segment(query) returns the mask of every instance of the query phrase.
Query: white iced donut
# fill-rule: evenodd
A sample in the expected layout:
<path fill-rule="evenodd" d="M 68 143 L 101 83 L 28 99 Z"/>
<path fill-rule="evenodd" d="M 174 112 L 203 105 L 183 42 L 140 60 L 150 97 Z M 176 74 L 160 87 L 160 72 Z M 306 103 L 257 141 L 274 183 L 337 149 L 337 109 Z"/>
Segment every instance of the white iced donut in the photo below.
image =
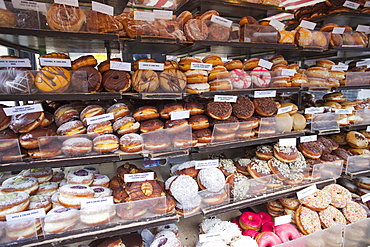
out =
<path fill-rule="evenodd" d="M 47 213 L 45 217 L 43 229 L 45 233 L 59 233 L 67 231 L 75 226 L 79 219 L 79 211 L 75 209 L 62 207 L 56 207 L 51 210 Z"/>
<path fill-rule="evenodd" d="M 243 70 L 239 69 L 235 69 L 230 72 L 230 76 L 229 78 L 231 81 L 234 89 L 246 89 L 250 87 L 252 83 L 252 81 L 251 77 L 248 73 Z"/>
<path fill-rule="evenodd" d="M 113 195 L 112 194 L 112 190 L 109 188 L 108 188 L 101 186 L 95 186 L 91 187 L 93 190 L 95 194 L 94 193 L 94 198 L 101 198 L 109 196 Z"/>
<path fill-rule="evenodd" d="M 60 204 L 65 207 L 74 208 L 80 208 L 81 203 L 81 199 L 89 198 L 93 198 L 95 193 L 94 192 L 90 187 L 83 185 L 72 184 L 70 185 L 65 185 L 59 188 L 59 195 L 58 199 Z"/>
<path fill-rule="evenodd" d="M 164 231 L 157 233 L 150 247 L 181 247 L 181 243 L 177 238 L 175 234 L 171 231 Z"/>
<path fill-rule="evenodd" d="M 100 174 L 95 174 L 94 177 L 93 184 L 92 182 L 91 186 L 100 186 L 107 187 L 108 189 L 110 180 L 108 176 Z"/>
<path fill-rule="evenodd" d="M 86 166 L 82 168 L 90 171 L 95 174 L 99 174 L 100 172 L 98 168 L 94 166 Z"/>
<path fill-rule="evenodd" d="M 80 220 L 83 224 L 87 225 L 92 226 L 109 223 L 115 216 L 116 213 L 114 205 L 107 205 L 103 207 L 97 207 L 93 206 L 84 208 L 80 210 Z"/>
<path fill-rule="evenodd" d="M 271 75 L 269 71 L 266 69 L 262 67 L 257 67 L 253 69 L 250 75 L 253 83 L 256 87 L 268 87 L 270 83 L 271 79 Z"/>

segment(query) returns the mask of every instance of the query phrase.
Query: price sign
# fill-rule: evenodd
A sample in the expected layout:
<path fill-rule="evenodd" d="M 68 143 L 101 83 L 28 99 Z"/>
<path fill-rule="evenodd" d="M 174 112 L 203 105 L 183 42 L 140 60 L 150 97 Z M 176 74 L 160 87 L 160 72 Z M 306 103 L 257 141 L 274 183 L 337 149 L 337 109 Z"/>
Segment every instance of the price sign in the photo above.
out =
<path fill-rule="evenodd" d="M 335 114 L 352 114 L 352 109 L 335 109 Z"/>
<path fill-rule="evenodd" d="M 288 214 L 289 215 L 287 215 L 276 217 L 274 219 L 275 226 L 284 224 L 291 223 L 292 219 L 292 216 Z"/>
<path fill-rule="evenodd" d="M 73 6 L 75 7 L 79 7 L 79 5 L 78 0 L 54 0 L 54 3 L 65 5 Z"/>
<path fill-rule="evenodd" d="M 42 66 L 49 66 L 66 67 L 71 67 L 71 60 L 69 59 L 60 59 L 46 58 L 40 57 L 39 59 L 41 67 Z"/>
<path fill-rule="evenodd" d="M 41 104 L 35 104 L 31 105 L 27 105 L 11 107 L 3 108 L 4 111 L 7 116 L 30 113 L 37 112 L 42 112 L 43 110 L 43 108 Z"/>
<path fill-rule="evenodd" d="M 339 64 L 337 65 L 333 65 L 331 70 L 336 71 L 344 71 L 348 70 L 348 67 L 350 66 L 343 64 Z"/>
<path fill-rule="evenodd" d="M 0 59 L 0 67 L 31 67 L 31 64 L 29 59 Z"/>
<path fill-rule="evenodd" d="M 137 182 L 150 180 L 154 180 L 154 172 L 149 172 L 145 173 L 140 173 L 128 174 L 124 174 L 124 181 L 127 182 Z"/>
<path fill-rule="evenodd" d="M 212 70 L 212 64 L 208 63 L 197 63 L 191 62 L 191 69 L 209 70 Z"/>
<path fill-rule="evenodd" d="M 306 108 L 305 110 L 305 114 L 319 114 L 324 112 L 324 107 L 309 107 L 311 108 Z"/>
<path fill-rule="evenodd" d="M 178 111 L 176 112 L 172 112 L 170 113 L 171 117 L 171 120 L 176 120 L 185 119 L 190 117 L 190 111 Z"/>
<path fill-rule="evenodd" d="M 110 69 L 115 70 L 127 71 L 131 71 L 131 63 L 124 62 L 110 61 Z"/>
<path fill-rule="evenodd" d="M 195 161 L 195 167 L 196 169 L 213 168 L 217 168 L 219 165 L 219 161 L 218 159 L 215 159 L 211 160 L 205 160 Z"/>
<path fill-rule="evenodd" d="M 7 9 L 5 4 L 4 0 L 0 0 L 0 9 L 5 9 L 6 10 Z"/>
<path fill-rule="evenodd" d="M 164 69 L 164 64 L 162 63 L 153 63 L 143 62 L 139 62 L 139 69 L 146 70 L 150 70 L 163 71 Z"/>
<path fill-rule="evenodd" d="M 292 111 L 293 106 L 291 105 L 289 106 L 283 107 L 278 109 L 277 115 L 278 114 L 286 113 Z"/>
<path fill-rule="evenodd" d="M 358 25 L 356 29 L 356 31 L 361 32 L 363 32 L 367 34 L 370 33 L 370 26 L 362 25 Z"/>
<path fill-rule="evenodd" d="M 296 70 L 292 69 L 282 69 L 281 74 L 281 75 L 286 76 L 294 76 L 296 72 Z"/>
<path fill-rule="evenodd" d="M 356 63 L 356 67 L 365 66 L 367 66 L 369 62 L 370 61 L 360 61 Z"/>
<path fill-rule="evenodd" d="M 269 25 L 270 25 L 274 27 L 279 31 L 280 31 L 284 30 L 285 26 L 286 25 L 281 22 L 273 18 L 272 18 L 269 23 Z"/>
<path fill-rule="evenodd" d="M 360 5 L 360 4 L 355 2 L 349 1 L 348 0 L 344 2 L 343 5 L 345 7 L 347 7 L 353 9 L 358 9 Z"/>
<path fill-rule="evenodd" d="M 134 14 L 134 20 L 138 20 L 145 21 L 153 22 L 155 19 L 154 13 L 153 12 L 139 11 L 135 11 Z"/>
<path fill-rule="evenodd" d="M 237 96 L 229 95 L 215 95 L 214 98 L 214 102 L 228 102 L 235 103 L 237 100 Z"/>
<path fill-rule="evenodd" d="M 345 28 L 343 27 L 334 27 L 332 31 L 333 34 L 343 34 L 345 30 Z"/>
<path fill-rule="evenodd" d="M 364 7 L 370 7 L 370 1 L 366 1 L 364 5 Z"/>
<path fill-rule="evenodd" d="M 43 208 L 40 209 L 30 210 L 18 213 L 17 213 L 6 215 L 6 221 L 11 221 L 29 219 L 41 218 L 45 217 L 45 209 Z"/>
<path fill-rule="evenodd" d="M 202 243 L 206 242 L 219 241 L 224 239 L 222 235 L 222 233 L 211 233 L 207 234 L 200 234 L 199 237 L 199 242 Z"/>
<path fill-rule="evenodd" d="M 114 119 L 114 114 L 112 113 L 106 113 L 108 114 L 97 115 L 99 116 L 90 117 L 86 118 L 87 122 L 87 126 L 88 125 L 99 123 L 104 121 L 108 121 Z"/>
<path fill-rule="evenodd" d="M 306 142 L 317 141 L 317 135 L 312 135 L 308 136 L 304 136 L 300 137 L 300 142 L 302 143 Z"/>
<path fill-rule="evenodd" d="M 270 62 L 266 60 L 262 59 L 260 59 L 258 65 L 259 66 L 263 67 L 267 69 L 271 69 L 271 68 L 273 64 L 273 63 Z"/>
<path fill-rule="evenodd" d="M 361 197 L 363 203 L 365 203 L 369 201 L 370 199 L 370 193 L 368 193 L 362 196 Z"/>
<path fill-rule="evenodd" d="M 100 198 L 82 199 L 81 200 L 81 208 L 85 208 L 93 206 L 96 207 L 103 207 L 107 205 L 112 205 L 114 204 L 113 200 L 113 196 L 107 196 L 109 197 Z"/>
<path fill-rule="evenodd" d="M 161 10 L 153 10 L 155 20 L 156 19 L 163 19 L 172 20 L 173 16 L 173 11 Z"/>
<path fill-rule="evenodd" d="M 267 91 L 268 90 L 264 91 L 255 91 L 254 94 L 254 98 L 258 98 L 271 97 L 276 97 L 276 90 L 271 90 Z"/>
<path fill-rule="evenodd" d="M 300 199 L 301 199 L 312 194 L 317 191 L 317 188 L 316 184 L 314 184 L 302 190 L 297 192 L 297 198 Z"/>
<path fill-rule="evenodd" d="M 366 132 L 370 132 L 370 126 L 367 126 L 366 131 Z"/>
<path fill-rule="evenodd" d="M 284 139 L 279 139 L 279 145 L 282 146 L 296 146 L 296 138 L 282 138 Z"/>
<path fill-rule="evenodd" d="M 301 27 L 304 28 L 311 30 L 314 30 L 316 26 L 316 23 L 304 20 L 302 20 L 300 24 Z"/>
<path fill-rule="evenodd" d="M 221 17 L 220 16 L 212 15 L 211 18 L 211 22 L 212 22 L 225 26 L 230 28 L 232 24 L 232 21 Z"/>
<path fill-rule="evenodd" d="M 95 11 L 112 16 L 114 15 L 114 7 L 113 7 L 109 5 L 103 4 L 98 2 L 92 1 L 92 10 Z"/>
<path fill-rule="evenodd" d="M 23 0 L 12 0 L 13 7 L 17 9 L 31 10 L 36 11 L 45 12 L 43 13 L 47 12 L 46 4 L 44 3 L 35 2 L 31 1 Z"/>

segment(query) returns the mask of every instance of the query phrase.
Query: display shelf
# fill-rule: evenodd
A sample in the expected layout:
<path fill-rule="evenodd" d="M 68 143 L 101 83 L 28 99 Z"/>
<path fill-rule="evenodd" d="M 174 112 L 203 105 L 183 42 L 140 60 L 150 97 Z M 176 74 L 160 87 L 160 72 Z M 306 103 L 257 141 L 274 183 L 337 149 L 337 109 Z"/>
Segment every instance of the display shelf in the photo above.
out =
<path fill-rule="evenodd" d="M 181 92 L 177 93 L 171 93 L 159 92 L 157 93 L 122 93 L 122 96 L 131 98 L 135 99 L 154 100 L 169 100 L 182 99 L 187 96 L 186 94 Z"/>
<path fill-rule="evenodd" d="M 305 135 L 305 131 L 296 131 L 292 132 L 275 135 L 271 135 L 264 137 L 259 137 L 261 138 L 255 137 L 249 138 L 245 140 L 238 140 L 231 142 L 220 143 L 214 144 L 210 144 L 202 146 L 194 147 L 192 151 L 202 153 L 208 152 L 212 152 L 216 151 L 229 149 L 242 147 L 262 144 L 269 143 L 277 142 L 279 139 L 284 138 L 292 138 L 296 137 L 297 138 Z"/>
<path fill-rule="evenodd" d="M 122 97 L 121 93 L 107 92 L 99 92 L 97 93 L 64 93 L 60 94 L 56 93 L 40 94 L 0 94 L 0 99 L 3 101 L 17 101 L 40 100 L 50 100 L 55 101 L 62 100 L 60 101 L 71 100 L 71 101 L 78 100 L 99 100 L 118 99 L 122 99 Z"/>
<path fill-rule="evenodd" d="M 136 222 L 131 222 L 126 224 L 122 224 L 118 223 L 109 225 L 110 224 L 80 230 L 70 231 L 64 232 L 66 233 L 56 234 L 52 237 L 40 238 L 36 241 L 34 239 L 30 240 L 22 240 L 13 242 L 6 244 L 1 244 L 1 246 L 20 246 L 24 247 L 39 246 L 61 246 L 65 244 L 78 242 L 88 240 L 94 240 L 94 239 L 121 235 L 124 233 L 128 233 L 139 230 L 145 228 L 151 228 L 167 224 L 179 222 L 179 217 L 176 212 L 177 211 L 173 211 L 164 216 L 147 219 L 143 219 Z"/>
<path fill-rule="evenodd" d="M 188 45 L 187 43 L 181 43 L 177 40 L 173 38 L 163 37 L 144 36 L 140 36 L 135 39 L 120 39 L 121 47 L 122 45 L 124 53 L 134 54 L 138 53 L 143 54 L 150 54 L 154 52 L 162 54 L 170 54 L 177 50 L 178 50 Z"/>
<path fill-rule="evenodd" d="M 163 152 L 147 152 L 143 151 L 142 155 L 147 158 L 155 160 L 160 159 L 172 158 L 184 156 L 188 156 L 190 152 L 190 150 L 188 149 L 180 149 L 182 150 L 178 150 Z"/>
<path fill-rule="evenodd" d="M 370 169 L 366 169 L 368 170 L 364 170 L 355 172 L 350 172 L 345 174 L 345 176 L 349 177 L 350 178 L 354 178 L 360 176 L 369 176 L 370 174 Z"/>
<path fill-rule="evenodd" d="M 343 129 L 347 131 L 363 130 L 366 130 L 367 126 L 369 126 L 370 124 L 368 123 L 369 124 L 357 125 L 352 125 L 344 126 Z"/>
<path fill-rule="evenodd" d="M 208 98 L 213 97 L 216 95 L 247 95 L 252 94 L 256 91 L 276 91 L 277 93 L 292 92 L 296 92 L 300 90 L 300 88 L 298 87 L 289 87 L 287 88 L 257 88 L 245 89 L 235 90 L 219 91 L 215 91 L 205 92 L 199 95 L 200 97 L 204 98 Z"/>
<path fill-rule="evenodd" d="M 210 207 L 202 209 L 204 216 L 208 217 L 232 211 L 237 209 L 241 209 L 258 205 L 266 202 L 271 201 L 284 197 L 292 196 L 297 192 L 311 185 L 316 184 L 316 186 L 320 188 L 326 185 L 330 184 L 335 183 L 336 179 L 327 179 L 325 180 L 296 185 L 292 188 L 286 189 L 279 191 L 275 191 L 271 193 L 255 196 L 255 197 L 243 200 L 231 202 L 232 203 L 221 205 L 217 205 L 213 207 Z"/>
<path fill-rule="evenodd" d="M 118 36 L 113 34 L 105 34 L 81 32 L 65 32 L 49 30 L 41 30 L 17 28 L 0 27 L 0 44 L 8 47 L 17 48 L 20 46 L 24 49 L 38 53 L 44 54 L 46 50 L 69 53 L 70 52 L 101 53 L 107 52 L 107 50 L 115 50 L 119 53 L 120 47 Z"/>

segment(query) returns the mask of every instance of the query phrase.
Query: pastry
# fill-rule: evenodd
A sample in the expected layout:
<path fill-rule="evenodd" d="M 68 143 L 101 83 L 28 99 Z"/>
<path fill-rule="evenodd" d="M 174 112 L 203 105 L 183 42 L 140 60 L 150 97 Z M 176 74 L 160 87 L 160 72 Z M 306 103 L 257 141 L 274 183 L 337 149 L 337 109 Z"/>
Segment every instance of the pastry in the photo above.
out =
<path fill-rule="evenodd" d="M 49 9 L 46 16 L 48 25 L 51 29 L 59 31 L 79 31 L 84 23 L 85 23 L 86 17 L 83 10 L 78 7 L 53 3 Z"/>
<path fill-rule="evenodd" d="M 132 76 L 132 86 L 135 91 L 140 92 L 149 92 L 147 93 L 154 92 L 159 86 L 159 79 L 157 73 L 151 70 L 136 70 Z"/>
<path fill-rule="evenodd" d="M 48 93 L 61 93 L 65 92 L 68 88 L 70 84 L 71 78 L 71 73 L 64 68 L 60 67 L 52 67 L 48 66 L 41 69 L 40 69 L 35 78 L 35 84 L 38 89 L 43 92 Z"/>
<path fill-rule="evenodd" d="M 186 77 L 183 72 L 180 71 L 175 69 L 167 69 L 169 70 L 164 70 L 159 76 L 159 84 L 162 89 L 166 92 L 180 92 L 184 91 L 186 84 Z"/>
<path fill-rule="evenodd" d="M 104 72 L 102 80 L 102 85 L 105 90 L 111 92 L 126 92 L 130 90 L 131 86 L 131 82 L 130 73 L 125 71 L 115 70 L 109 70 L 105 72 Z"/>

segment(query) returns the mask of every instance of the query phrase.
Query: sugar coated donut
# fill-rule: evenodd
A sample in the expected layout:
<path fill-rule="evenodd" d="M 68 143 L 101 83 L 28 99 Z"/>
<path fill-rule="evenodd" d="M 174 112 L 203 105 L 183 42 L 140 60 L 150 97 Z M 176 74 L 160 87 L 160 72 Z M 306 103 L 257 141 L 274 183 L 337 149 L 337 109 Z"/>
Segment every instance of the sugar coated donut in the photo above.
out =
<path fill-rule="evenodd" d="M 269 71 L 266 69 L 262 67 L 257 67 L 253 69 L 250 75 L 253 83 L 256 87 L 268 87 L 270 83 L 271 79 L 271 75 Z"/>
<path fill-rule="evenodd" d="M 90 187 L 83 185 L 73 185 L 75 184 L 68 185 L 68 184 L 59 188 L 59 195 L 58 199 L 60 204 L 63 206 L 70 208 L 80 208 L 81 204 L 81 199 L 86 198 L 93 198 L 94 196 L 94 191 Z"/>
<path fill-rule="evenodd" d="M 38 184 L 38 180 L 36 178 L 32 177 L 22 177 L 18 176 L 20 177 L 11 177 L 5 180 L 2 184 L 1 192 L 3 193 L 7 193 L 21 191 L 25 192 L 29 194 L 34 194 L 37 190 L 39 186 Z"/>
<path fill-rule="evenodd" d="M 84 155 L 84 154 L 88 153 L 92 150 L 93 144 L 91 140 L 87 138 L 83 137 L 76 137 L 68 139 L 62 143 L 62 152 L 67 155 L 74 156 Z"/>
<path fill-rule="evenodd" d="M 92 184 L 94 180 L 94 173 L 86 169 L 75 169 L 70 171 L 69 171 L 66 177 L 67 180 L 69 184 L 77 184 L 88 185 Z"/>
<path fill-rule="evenodd" d="M 53 170 L 50 168 L 47 167 L 43 168 L 34 168 L 22 171 L 21 174 L 24 177 L 33 177 L 37 178 L 38 182 L 41 183 L 47 182 L 51 179 L 53 174 Z"/>
<path fill-rule="evenodd" d="M 33 195 L 32 197 L 31 195 L 29 199 L 30 203 L 27 209 L 28 210 L 32 210 L 37 209 L 44 208 L 47 213 L 51 208 L 52 207 L 51 198 L 51 197 L 47 195 Z"/>
<path fill-rule="evenodd" d="M 351 223 L 353 223 L 366 218 L 366 212 L 364 208 L 356 202 L 350 201 L 348 201 L 346 207 L 343 208 L 342 211 L 343 214 L 347 220 Z"/>
<path fill-rule="evenodd" d="M 224 188 L 225 184 L 225 178 L 222 172 L 217 168 L 208 168 L 206 169 L 201 169 L 198 174 L 197 176 L 197 180 L 199 185 L 201 189 L 204 189 L 210 192 L 218 192 Z"/>
<path fill-rule="evenodd" d="M 116 213 L 114 205 L 106 205 L 103 207 L 94 207 L 92 206 L 84 208 L 79 211 L 80 221 L 84 224 L 90 226 L 94 226 L 108 223 L 115 217 Z"/>
<path fill-rule="evenodd" d="M 0 220 L 4 221 L 6 219 L 6 215 L 15 213 L 23 211 L 28 207 L 29 203 L 29 199 L 30 195 L 25 192 L 10 192 L 12 193 L 1 194 L 0 197 Z"/>
<path fill-rule="evenodd" d="M 46 182 L 39 184 L 39 185 L 38 189 L 36 193 L 38 195 L 46 195 L 51 196 L 56 192 L 57 192 L 58 187 L 58 183 L 54 182 Z"/>
<path fill-rule="evenodd" d="M 94 198 L 101 198 L 109 196 L 113 195 L 112 194 L 112 190 L 106 187 L 100 186 L 94 186 L 90 187 L 92 188 L 95 194 L 94 193 Z"/>
<path fill-rule="evenodd" d="M 311 209 L 314 210 L 320 211 L 326 209 L 329 205 L 331 202 L 331 198 L 329 193 L 325 191 L 321 190 L 318 190 L 313 193 L 299 200 L 302 204 Z"/>
<path fill-rule="evenodd" d="M 339 208 L 344 208 L 347 204 L 347 202 L 351 200 L 351 194 L 349 190 L 345 188 L 340 185 L 336 184 L 333 184 L 326 186 L 322 189 L 325 191 L 329 193 L 331 197 L 331 203 L 334 207 Z"/>
<path fill-rule="evenodd" d="M 100 186 L 107 187 L 108 189 L 109 185 L 110 178 L 106 175 L 99 174 L 95 174 L 94 177 L 93 184 L 92 182 L 91 186 Z"/>
<path fill-rule="evenodd" d="M 56 207 L 51 210 L 46 214 L 43 229 L 47 234 L 54 233 L 59 233 L 67 231 L 75 226 L 75 225 L 79 220 L 79 211 L 75 209 L 62 207 Z"/>
<path fill-rule="evenodd" d="M 340 211 L 336 208 L 332 206 L 327 206 L 329 207 L 324 210 L 319 212 L 319 216 L 323 227 L 325 228 L 329 228 L 333 226 L 338 224 L 342 224 L 345 225 L 346 223 L 346 219 Z"/>

